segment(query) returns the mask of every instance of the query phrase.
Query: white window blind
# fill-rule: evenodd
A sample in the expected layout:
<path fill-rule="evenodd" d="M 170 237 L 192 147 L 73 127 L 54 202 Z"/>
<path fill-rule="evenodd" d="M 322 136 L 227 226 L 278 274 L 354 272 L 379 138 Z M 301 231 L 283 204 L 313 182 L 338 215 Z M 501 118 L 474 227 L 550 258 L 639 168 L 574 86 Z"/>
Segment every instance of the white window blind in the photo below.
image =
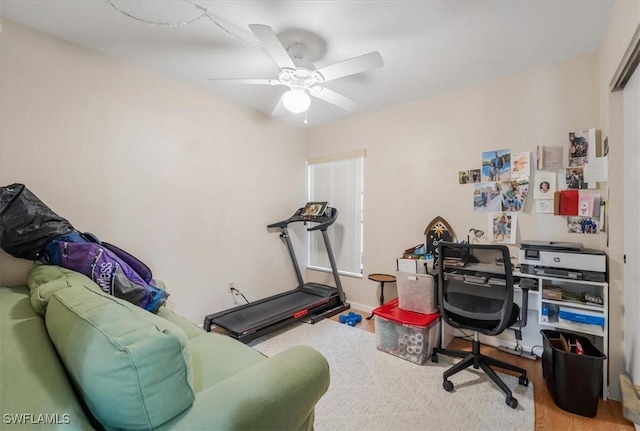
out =
<path fill-rule="evenodd" d="M 358 151 L 353 153 L 309 160 L 309 201 L 326 201 L 339 212 L 337 221 L 327 230 L 339 271 L 345 274 L 362 276 L 363 188 L 363 177 L 364 151 Z M 309 267 L 330 270 L 330 265 L 322 237 L 316 232 L 311 232 L 309 240 Z"/>

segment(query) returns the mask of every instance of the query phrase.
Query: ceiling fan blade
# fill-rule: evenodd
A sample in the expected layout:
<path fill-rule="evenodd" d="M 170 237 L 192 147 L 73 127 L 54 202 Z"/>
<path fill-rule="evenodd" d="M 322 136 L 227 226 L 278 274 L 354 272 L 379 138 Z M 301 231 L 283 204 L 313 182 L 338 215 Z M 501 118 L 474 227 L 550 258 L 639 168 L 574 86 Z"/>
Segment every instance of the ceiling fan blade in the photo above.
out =
<path fill-rule="evenodd" d="M 296 66 L 287 51 L 271 28 L 268 25 L 252 24 L 249 27 L 256 37 L 262 44 L 267 52 L 271 55 L 280 68 L 285 68 L 296 69 Z"/>
<path fill-rule="evenodd" d="M 225 79 L 209 78 L 210 81 L 218 81 L 228 83 L 236 84 L 269 85 L 275 86 L 277 85 L 281 85 L 280 81 L 276 79 L 266 79 L 268 78 L 262 79 Z"/>
<path fill-rule="evenodd" d="M 323 76 L 325 82 L 339 78 L 363 72 L 383 66 L 384 62 L 378 51 L 373 52 L 356 57 L 326 66 L 316 70 L 318 72 Z"/>
<path fill-rule="evenodd" d="M 283 103 L 282 96 L 281 96 L 271 115 L 274 116 L 279 116 L 284 115 L 287 111 Z"/>
<path fill-rule="evenodd" d="M 341 94 L 329 89 L 325 87 L 316 86 L 312 88 L 311 94 L 315 97 L 337 106 L 347 111 L 351 111 L 358 107 L 359 103 Z"/>

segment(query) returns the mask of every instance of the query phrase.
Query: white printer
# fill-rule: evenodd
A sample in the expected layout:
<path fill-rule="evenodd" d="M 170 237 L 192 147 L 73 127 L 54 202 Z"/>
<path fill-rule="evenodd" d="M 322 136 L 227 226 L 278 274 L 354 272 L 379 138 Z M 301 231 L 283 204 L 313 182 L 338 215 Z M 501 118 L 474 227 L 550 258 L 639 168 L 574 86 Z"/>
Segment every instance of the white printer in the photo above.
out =
<path fill-rule="evenodd" d="M 581 243 L 561 242 L 529 241 L 522 241 L 519 253 L 520 272 L 529 274 L 580 280 L 603 282 L 607 280 L 607 256 L 603 251 L 584 248 Z"/>

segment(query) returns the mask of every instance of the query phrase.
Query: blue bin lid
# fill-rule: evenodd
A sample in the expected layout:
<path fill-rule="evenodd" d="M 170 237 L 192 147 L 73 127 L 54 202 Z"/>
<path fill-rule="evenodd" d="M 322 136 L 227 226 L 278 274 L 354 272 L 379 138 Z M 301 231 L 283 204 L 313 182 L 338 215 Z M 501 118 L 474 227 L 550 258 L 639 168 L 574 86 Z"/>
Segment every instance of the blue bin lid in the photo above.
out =
<path fill-rule="evenodd" d="M 438 312 L 430 314 L 426 314 L 400 309 L 398 303 L 398 299 L 396 298 L 380 306 L 373 310 L 374 314 L 383 318 L 389 320 L 402 324 L 406 324 L 421 327 L 425 327 L 430 325 L 440 317 L 440 313 Z"/>

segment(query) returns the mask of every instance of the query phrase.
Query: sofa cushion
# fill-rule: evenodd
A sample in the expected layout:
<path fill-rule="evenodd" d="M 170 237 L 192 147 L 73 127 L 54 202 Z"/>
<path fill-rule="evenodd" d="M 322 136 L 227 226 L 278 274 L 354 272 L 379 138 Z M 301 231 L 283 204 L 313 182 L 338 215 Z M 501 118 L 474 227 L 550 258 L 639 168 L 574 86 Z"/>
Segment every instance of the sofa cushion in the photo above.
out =
<path fill-rule="evenodd" d="M 267 359 L 262 353 L 228 336 L 215 333 L 201 331 L 200 335 L 189 339 L 189 345 L 193 366 L 193 383 L 196 394 L 230 377 Z"/>
<path fill-rule="evenodd" d="M 92 290 L 101 291 L 98 285 L 86 276 L 82 274 L 72 270 L 52 265 L 37 264 L 29 271 L 27 283 L 30 291 L 30 298 L 32 306 L 36 312 L 43 316 L 45 315 L 48 303 L 51 297 L 59 290 L 76 285 L 85 286 Z"/>
<path fill-rule="evenodd" d="M 63 367 L 48 336 L 44 321 L 34 310 L 29 301 L 29 289 L 25 286 L 20 287 L 0 287 L 0 417 L 0 430 L 11 429 L 20 430 L 33 429 L 50 430 L 54 429 L 79 430 L 89 430 L 94 429 L 77 399 Z"/>
<path fill-rule="evenodd" d="M 186 334 L 173 324 L 126 301 L 92 290 L 85 286 L 73 286 L 58 291 L 49 301 L 45 319 L 48 332 L 66 368 L 93 415 L 107 428 L 152 429 L 169 420 L 190 406 L 195 397 L 191 381 L 191 367 Z"/>
<path fill-rule="evenodd" d="M 184 331 L 188 338 L 191 339 L 206 332 L 194 323 L 177 314 L 166 306 L 162 306 L 157 312 L 156 315 L 174 324 Z"/>

